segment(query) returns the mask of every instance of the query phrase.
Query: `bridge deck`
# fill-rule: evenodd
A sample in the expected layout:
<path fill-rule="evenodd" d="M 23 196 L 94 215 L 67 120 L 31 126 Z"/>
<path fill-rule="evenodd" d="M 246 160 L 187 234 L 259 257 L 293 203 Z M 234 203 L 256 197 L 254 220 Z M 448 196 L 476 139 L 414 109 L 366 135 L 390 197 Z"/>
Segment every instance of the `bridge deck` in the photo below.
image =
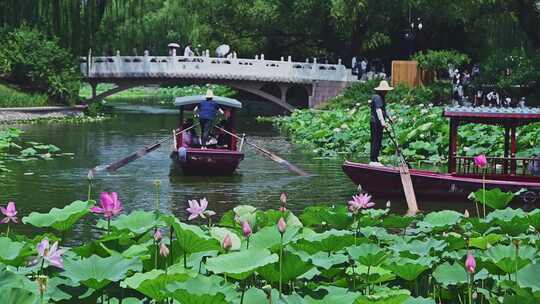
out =
<path fill-rule="evenodd" d="M 143 78 L 164 79 L 198 79 L 244 81 L 287 83 L 309 84 L 318 81 L 352 82 L 356 81 L 350 70 L 340 64 L 324 64 L 300 62 L 231 58 L 193 57 L 173 56 L 114 56 L 110 57 L 92 57 L 88 66 L 88 58 L 81 58 L 80 68 L 84 78 L 88 80 L 93 79 L 139 79 Z"/>

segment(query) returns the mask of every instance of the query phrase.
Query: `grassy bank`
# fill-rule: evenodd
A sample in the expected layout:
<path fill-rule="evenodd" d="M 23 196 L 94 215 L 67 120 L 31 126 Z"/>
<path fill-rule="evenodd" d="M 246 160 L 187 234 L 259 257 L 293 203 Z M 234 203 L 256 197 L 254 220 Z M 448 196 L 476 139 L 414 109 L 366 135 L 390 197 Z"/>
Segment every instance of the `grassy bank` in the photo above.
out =
<path fill-rule="evenodd" d="M 35 93 L 26 93 L 13 87 L 0 83 L 0 107 L 28 107 L 45 106 L 49 105 L 48 99 L 47 95 L 43 94 Z"/>
<path fill-rule="evenodd" d="M 327 104 L 324 110 L 297 110 L 291 116 L 274 119 L 274 124 L 295 143 L 302 145 L 311 150 L 314 154 L 325 157 L 345 157 L 355 159 L 363 158 L 369 155 L 370 122 L 370 109 L 368 101 L 373 91 L 365 83 L 353 87 Z M 409 96 L 406 102 L 399 96 L 400 92 L 391 92 L 388 96 L 390 113 L 397 119 L 394 125 L 397 137 L 403 148 L 404 155 L 411 161 L 440 165 L 446 162 L 449 138 L 448 121 L 441 115 L 444 107 L 422 102 L 422 97 L 415 94 L 415 89 L 405 95 Z M 460 147 L 459 154 L 472 156 L 482 153 L 499 157 L 503 152 L 504 129 L 498 127 L 483 125 L 467 125 L 460 128 L 459 139 Z M 540 154 L 540 123 L 518 128 L 518 156 L 527 156 Z M 394 159 L 395 149 L 387 137 L 383 143 L 382 162 L 390 162 Z"/>
<path fill-rule="evenodd" d="M 134 102 L 152 104 L 165 104 L 171 102 L 175 97 L 195 95 L 204 95 L 207 89 L 211 88 L 216 96 L 221 96 L 230 97 L 236 95 L 235 91 L 228 87 L 219 85 L 201 86 L 191 85 L 193 86 L 175 87 L 163 87 L 153 86 L 137 87 L 123 91 L 108 97 L 104 100 L 108 102 Z M 79 94 L 81 98 L 86 99 L 91 97 L 91 87 L 87 85 L 82 86 Z M 114 87 L 113 85 L 107 84 L 100 84 L 97 88 L 97 94 L 100 94 Z"/>

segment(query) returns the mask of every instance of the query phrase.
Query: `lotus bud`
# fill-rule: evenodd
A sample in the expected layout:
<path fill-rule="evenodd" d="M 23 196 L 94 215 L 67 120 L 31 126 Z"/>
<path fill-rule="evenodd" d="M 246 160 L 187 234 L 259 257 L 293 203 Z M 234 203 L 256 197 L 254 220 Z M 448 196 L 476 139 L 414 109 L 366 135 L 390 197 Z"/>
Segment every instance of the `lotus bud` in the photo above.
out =
<path fill-rule="evenodd" d="M 479 168 L 485 168 L 487 165 L 487 159 L 485 155 L 482 154 L 475 157 L 474 156 L 474 161 L 475 165 Z"/>
<path fill-rule="evenodd" d="M 161 183 L 161 181 L 159 180 L 155 180 L 154 182 L 154 186 L 159 187 L 160 187 Z"/>
<path fill-rule="evenodd" d="M 360 183 L 357 187 L 357 192 L 360 193 L 361 193 L 363 189 L 362 190 L 362 186 Z"/>
<path fill-rule="evenodd" d="M 225 251 L 229 251 L 231 249 L 232 245 L 232 240 L 229 234 L 227 234 L 224 238 L 222 244 L 222 246 Z"/>
<path fill-rule="evenodd" d="M 166 257 L 169 255 L 169 250 L 167 246 L 162 242 L 160 245 L 160 247 L 159 252 L 161 256 Z"/>
<path fill-rule="evenodd" d="M 472 274 L 475 272 L 476 266 L 476 262 L 473 255 L 472 255 L 471 251 L 469 251 L 465 262 L 465 267 L 467 271 L 468 272 Z"/>
<path fill-rule="evenodd" d="M 243 236 L 248 237 L 252 234 L 252 230 L 248 222 L 249 221 L 244 221 L 242 225 Z"/>
<path fill-rule="evenodd" d="M 279 208 L 279 211 L 282 212 L 286 212 L 287 211 L 286 207 L 283 207 L 283 206 Z"/>
<path fill-rule="evenodd" d="M 387 209 L 391 208 L 391 201 L 387 201 L 386 204 L 386 208 L 389 208 Z"/>
<path fill-rule="evenodd" d="M 94 171 L 92 168 L 90 171 L 89 169 L 87 176 L 87 180 L 90 181 L 94 179 Z"/>
<path fill-rule="evenodd" d="M 156 229 L 156 230 L 153 237 L 155 238 L 153 239 L 157 242 L 159 242 L 162 238 L 161 230 L 160 229 Z"/>
<path fill-rule="evenodd" d="M 287 196 L 286 192 L 282 192 L 280 196 L 280 201 L 282 205 L 285 205 L 287 201 Z"/>
<path fill-rule="evenodd" d="M 471 217 L 470 216 L 469 212 L 466 208 L 464 212 L 464 217 L 467 218 Z"/>
<path fill-rule="evenodd" d="M 516 250 L 519 250 L 520 245 L 521 241 L 522 240 L 516 239 L 514 239 L 513 241 L 514 247 L 515 245 Z"/>
<path fill-rule="evenodd" d="M 281 234 L 283 234 L 286 230 L 287 225 L 283 217 L 281 217 L 278 222 L 277 227 L 278 225 L 278 229 Z"/>

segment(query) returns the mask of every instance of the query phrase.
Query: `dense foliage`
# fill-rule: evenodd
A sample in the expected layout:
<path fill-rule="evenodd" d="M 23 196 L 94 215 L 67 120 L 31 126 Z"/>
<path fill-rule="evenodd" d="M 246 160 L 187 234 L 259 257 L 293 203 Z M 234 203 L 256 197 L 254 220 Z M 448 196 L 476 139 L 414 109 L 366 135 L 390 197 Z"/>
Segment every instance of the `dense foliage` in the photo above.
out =
<path fill-rule="evenodd" d="M 435 71 L 433 72 L 439 73 L 444 70 L 447 70 L 450 65 L 456 68 L 460 68 L 465 65 L 470 63 L 470 58 L 466 55 L 453 50 L 441 50 L 437 51 L 431 50 L 426 51 L 428 52 L 419 52 L 413 56 L 413 60 L 419 61 L 418 62 L 420 69 Z"/>
<path fill-rule="evenodd" d="M 370 130 L 369 125 L 371 112 L 368 102 L 372 98 L 374 82 L 354 86 L 327 104 L 324 111 L 316 110 L 296 110 L 291 116 L 274 119 L 274 123 L 294 142 L 309 148 L 316 154 L 327 157 L 347 157 L 359 160 L 369 155 Z M 404 155 L 411 161 L 426 162 L 432 164 L 443 164 L 446 160 L 448 151 L 449 133 L 448 120 L 442 116 L 442 108 L 429 103 L 432 99 L 429 87 L 413 89 L 399 87 L 387 95 L 389 110 L 396 119 L 394 126 L 397 138 L 403 149 Z M 460 149 L 457 153 L 469 156 L 484 153 L 488 155 L 501 156 L 503 152 L 504 129 L 498 127 L 483 125 L 466 125 L 460 127 L 459 136 Z M 518 129 L 518 151 L 520 156 L 540 155 L 540 124 L 533 124 Z M 383 146 L 382 159 L 387 162 L 392 161 L 396 148 L 386 136 Z"/>
<path fill-rule="evenodd" d="M 41 33 L 37 31 L 23 26 L 22 28 L 0 35 L 0 70 L 0 78 L 5 80 L 27 90 L 43 93 L 46 93 L 53 101 L 65 103 L 72 103 L 77 100 L 79 87 L 79 75 L 74 57 L 67 50 L 60 48 L 56 39 L 51 40 Z"/>
<path fill-rule="evenodd" d="M 33 304 L 38 303 L 147 303 L 152 300 L 158 303 L 229 303 L 367 304 L 504 303 L 533 303 L 539 301 L 540 286 L 537 277 L 540 266 L 539 254 L 540 210 L 528 214 L 519 209 L 504 209 L 513 195 L 494 190 L 487 205 L 498 209 L 481 218 L 446 210 L 413 217 L 404 217 L 390 213 L 388 209 L 369 209 L 374 206 L 369 195 L 361 194 L 347 204 L 308 207 L 297 216 L 286 209 L 286 196 L 282 195 L 281 209 L 263 211 L 247 205 L 238 206 L 227 212 L 216 222 L 211 220 L 214 215 L 205 199 L 189 202 L 190 220 L 200 224 L 187 223 L 171 215 L 142 211 L 122 214 L 122 204 L 116 193 L 102 193 L 98 206 L 95 201 L 76 201 L 60 209 L 54 208 L 48 213 L 18 214 L 15 203 L 11 203 L 2 211 L 7 230 L 0 238 L 0 297 L 3 303 Z M 92 212 L 99 218 L 95 238 L 81 245 L 66 247 L 63 236 Z M 21 216 L 23 224 L 50 231 L 30 238 L 13 233 Z"/>
<path fill-rule="evenodd" d="M 535 51 L 540 47 L 540 10 L 536 0 L 519 0 L 503 1 L 481 0 L 440 1 L 422 0 L 411 1 L 379 0 L 333 0 L 299 1 L 269 0 L 265 1 L 201 0 L 176 1 L 170 0 L 96 0 L 82 1 L 60 0 L 38 0 L 29 2 L 13 1 L 0 1 L 0 23 L 14 29 L 25 22 L 59 38 L 63 47 L 68 47 L 77 55 L 85 55 L 91 47 L 96 55 L 117 50 L 132 54 L 134 47 L 140 55 L 144 49 L 165 54 L 167 42 L 176 41 L 184 45 L 189 41 L 211 50 L 221 43 L 228 43 L 244 57 L 264 52 L 268 58 L 290 55 L 302 57 L 323 56 L 349 58 L 353 55 L 364 55 L 392 59 L 407 53 L 404 38 L 404 31 L 410 28 L 409 11 L 413 21 L 421 17 L 424 27 L 416 36 L 416 50 L 453 48 L 471 55 L 477 61 L 488 56 L 496 49 L 511 49 L 522 46 Z"/>

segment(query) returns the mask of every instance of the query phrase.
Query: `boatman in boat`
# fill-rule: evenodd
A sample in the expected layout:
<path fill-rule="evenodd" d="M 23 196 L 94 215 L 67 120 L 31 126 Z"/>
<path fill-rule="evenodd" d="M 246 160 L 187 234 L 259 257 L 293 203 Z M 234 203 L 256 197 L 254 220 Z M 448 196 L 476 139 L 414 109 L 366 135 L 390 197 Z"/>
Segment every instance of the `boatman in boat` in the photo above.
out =
<path fill-rule="evenodd" d="M 378 166 L 382 166 L 378 159 L 382 144 L 383 130 L 388 127 L 388 124 L 392 122 L 392 119 L 386 110 L 386 106 L 385 97 L 388 91 L 394 90 L 392 86 L 391 88 L 386 80 L 380 82 L 379 86 L 375 88 L 375 93 L 372 98 L 371 103 L 371 120 L 370 124 L 371 134 L 370 157 L 370 165 Z"/>
<path fill-rule="evenodd" d="M 206 149 L 209 134 L 216 117 L 218 110 L 221 114 L 225 114 L 223 111 L 213 99 L 214 95 L 212 90 L 208 89 L 205 97 L 206 99 L 200 103 L 195 109 L 199 116 L 199 120 L 201 128 L 201 145 L 202 149 Z"/>

